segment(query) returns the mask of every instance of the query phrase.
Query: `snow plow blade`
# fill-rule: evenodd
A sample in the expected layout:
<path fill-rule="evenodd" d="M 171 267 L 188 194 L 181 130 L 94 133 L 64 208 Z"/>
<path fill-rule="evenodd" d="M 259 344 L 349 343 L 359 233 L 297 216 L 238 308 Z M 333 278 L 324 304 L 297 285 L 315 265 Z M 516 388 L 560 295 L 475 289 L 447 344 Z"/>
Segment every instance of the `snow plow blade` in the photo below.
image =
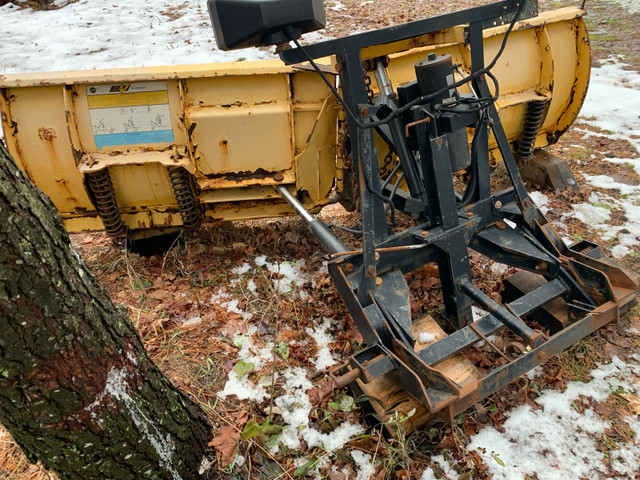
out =
<path fill-rule="evenodd" d="M 336 119 L 344 118 L 344 112 L 320 77 L 306 65 L 287 66 L 279 60 L 200 65 L 0 75 L 0 105 L 4 135 L 9 151 L 32 181 L 52 199 L 69 231 L 105 230 L 111 235 L 147 236 L 173 229 L 196 229 L 202 222 L 279 216 L 295 213 L 272 186 L 287 185 L 311 212 L 339 198 L 346 207 L 352 205 L 355 181 L 350 171 L 349 144 Z M 582 104 L 589 79 L 589 48 L 581 9 L 567 8 L 529 18 L 517 24 L 505 51 L 493 70 L 500 82 L 500 98 L 496 104 L 511 146 L 526 152 L 553 143 L 574 120 Z M 413 65 L 431 52 L 450 55 L 459 68 L 453 73 L 456 79 L 469 74 L 473 66 L 464 25 L 456 25 L 387 44 L 368 47 L 363 53 L 366 59 L 388 56 L 388 75 L 394 89 L 414 78 Z M 492 57 L 499 47 L 507 26 L 484 29 L 486 59 Z M 542 104 L 544 120 L 537 126 L 526 121 L 528 105 Z M 492 136 L 489 147 L 492 165 L 502 157 Z M 383 166 L 387 153 L 383 138 L 376 134 L 380 162 Z M 334 61 L 325 60 L 323 69 L 336 73 Z M 376 81 L 371 82 L 371 94 L 377 93 Z M 366 72 L 373 80 L 375 72 Z"/>
<path fill-rule="evenodd" d="M 518 167 L 532 157 L 535 150 L 552 143 L 574 122 L 585 96 L 589 77 L 589 46 L 581 9 L 569 8 L 538 15 L 535 1 L 506 0 L 484 6 L 302 47 L 281 50 L 281 61 L 12 76 L 0 77 L 2 121 L 9 150 L 34 183 L 53 199 L 69 231 L 104 229 L 114 237 L 180 228 L 197 229 L 202 222 L 299 214 L 334 258 L 327 268 L 367 346 L 332 374 L 339 386 L 349 385 L 382 422 L 392 410 L 417 413 L 411 419 L 414 427 L 438 417 L 450 421 L 452 417 L 622 314 L 636 302 L 639 279 L 607 260 L 598 246 L 587 242 L 567 247 L 526 192 Z M 411 317 L 410 292 L 405 275 L 427 265 L 439 272 L 444 308 L 441 319 Z M 525 273 L 509 281 L 511 287 L 501 302 L 476 287 L 471 277 L 470 248 L 490 260 L 514 267 Z M 350 249 L 312 214 L 331 201 L 360 207 L 360 248 Z M 295 18 L 283 23 L 270 19 L 263 32 L 251 24 L 258 45 L 269 39 L 297 41 Z M 504 363 L 482 374 L 464 353 L 483 341 L 498 351 Z M 511 186 L 496 192 L 491 185 L 491 166 L 503 161 Z M 492 343 L 492 335 L 506 335 L 512 348 L 505 353 Z M 410 217 L 416 225 L 403 230 L 393 223 L 399 213 Z M 472 303 L 488 313 L 474 322 Z M 288 25 L 280 32 L 272 25 Z"/>

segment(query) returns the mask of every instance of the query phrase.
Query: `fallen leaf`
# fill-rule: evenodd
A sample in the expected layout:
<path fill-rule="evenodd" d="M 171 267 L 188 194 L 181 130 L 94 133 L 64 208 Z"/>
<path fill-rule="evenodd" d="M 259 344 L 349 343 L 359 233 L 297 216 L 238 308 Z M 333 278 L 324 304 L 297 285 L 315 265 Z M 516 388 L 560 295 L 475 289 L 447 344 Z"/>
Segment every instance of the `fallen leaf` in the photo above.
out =
<path fill-rule="evenodd" d="M 235 422 L 238 427 L 242 427 L 248 422 L 249 418 L 249 414 L 246 410 L 242 410 L 236 415 L 235 416 Z"/>
<path fill-rule="evenodd" d="M 237 446 L 242 434 L 230 426 L 226 426 L 221 428 L 219 435 L 208 444 L 221 454 L 221 465 L 227 466 L 235 459 L 237 452 Z"/>
<path fill-rule="evenodd" d="M 631 394 L 621 394 L 620 396 L 626 400 L 629 404 L 629 410 L 636 415 L 640 415 L 640 399 L 638 396 Z"/>
<path fill-rule="evenodd" d="M 242 361 L 237 362 L 233 369 L 233 370 L 237 375 L 240 379 L 248 375 L 254 371 L 254 364 L 250 362 L 246 362 Z"/>

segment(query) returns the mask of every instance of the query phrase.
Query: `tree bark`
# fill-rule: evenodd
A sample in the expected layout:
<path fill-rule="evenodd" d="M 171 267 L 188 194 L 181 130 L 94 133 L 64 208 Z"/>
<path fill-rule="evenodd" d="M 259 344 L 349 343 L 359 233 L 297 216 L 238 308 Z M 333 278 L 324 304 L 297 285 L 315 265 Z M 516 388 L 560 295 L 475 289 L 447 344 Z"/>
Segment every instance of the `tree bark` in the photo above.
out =
<path fill-rule="evenodd" d="M 0 420 L 32 462 L 38 461 L 64 479 L 158 479 L 185 480 L 206 478 L 201 471 L 211 434 L 209 423 L 199 408 L 166 379 L 148 357 L 131 322 L 117 310 L 73 248 L 51 201 L 28 181 L 13 161 L 0 140 Z"/>

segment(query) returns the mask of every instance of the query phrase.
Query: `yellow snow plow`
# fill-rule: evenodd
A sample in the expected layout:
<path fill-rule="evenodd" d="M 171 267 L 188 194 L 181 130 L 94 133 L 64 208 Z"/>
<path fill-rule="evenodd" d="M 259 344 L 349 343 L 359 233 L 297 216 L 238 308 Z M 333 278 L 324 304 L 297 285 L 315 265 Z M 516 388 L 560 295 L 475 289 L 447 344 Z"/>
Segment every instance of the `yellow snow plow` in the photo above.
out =
<path fill-rule="evenodd" d="M 440 416 L 447 420 L 628 310 L 635 303 L 639 280 L 607 259 L 598 246 L 585 240 L 567 247 L 529 196 L 519 169 L 535 164 L 543 175 L 554 174 L 570 185 L 571 178 L 539 149 L 554 142 L 574 121 L 585 97 L 589 75 L 589 44 L 580 8 L 568 8 L 538 15 L 535 0 L 506 0 L 445 15 L 304 46 L 298 40 L 303 33 L 321 28 L 325 21 L 321 0 L 208 0 L 217 42 L 223 50 L 277 44 L 281 61 L 12 76 L 0 77 L 2 120 L 8 148 L 31 179 L 53 199 L 70 231 L 104 228 L 112 236 L 140 236 L 173 228 L 196 228 L 205 220 L 231 220 L 298 213 L 330 254 L 329 273 L 367 345 L 331 374 L 339 386 L 348 385 L 379 419 L 391 409 L 414 413 L 415 424 Z M 430 317 L 412 318 L 409 287 L 405 275 L 427 266 L 439 273 L 444 307 L 440 323 Z M 490 260 L 517 268 L 500 300 L 482 291 L 471 279 L 470 249 Z M 360 210 L 360 224 L 352 228 L 361 246 L 350 249 L 313 213 L 334 200 Z M 464 354 L 482 341 L 500 352 L 501 362 L 492 369 L 478 369 Z M 502 161 L 511 186 L 497 191 L 491 181 L 492 165 Z M 503 351 L 491 341 L 494 335 L 503 335 L 510 350 Z M 413 219 L 412 227 L 403 229 L 394 219 L 401 214 Z M 488 313 L 474 322 L 473 304 Z"/>
<path fill-rule="evenodd" d="M 354 190 L 342 120 L 344 113 L 321 78 L 306 65 L 287 66 L 280 60 L 218 64 L 24 74 L 0 76 L 0 106 L 6 146 L 32 181 L 52 199 L 70 232 L 105 229 L 112 235 L 146 236 L 176 227 L 196 228 L 202 220 L 234 220 L 294 213 L 272 186 L 285 185 L 293 190 L 307 209 L 314 210 L 340 198 L 347 205 Z M 516 25 L 506 49 L 492 71 L 501 83 L 497 105 L 510 144 L 537 148 L 553 143 L 575 118 L 583 102 L 589 78 L 589 47 L 581 9 L 567 8 L 524 20 Z M 430 53 L 449 54 L 456 65 L 455 79 L 470 74 L 472 61 L 465 27 L 460 25 L 380 46 L 372 46 L 362 53 L 366 61 L 382 55 L 388 59 L 387 70 L 393 89 L 415 78 L 412 65 Z M 493 57 L 501 44 L 507 26 L 484 29 L 486 59 Z M 528 107 L 537 103 L 544 113 L 544 122 L 532 131 L 525 121 Z M 381 167 L 389 151 L 377 134 Z M 368 73 L 371 97 L 378 93 L 373 69 Z M 326 58 L 324 70 L 334 79 L 336 62 Z M 492 162 L 501 157 L 494 140 L 490 142 Z"/>

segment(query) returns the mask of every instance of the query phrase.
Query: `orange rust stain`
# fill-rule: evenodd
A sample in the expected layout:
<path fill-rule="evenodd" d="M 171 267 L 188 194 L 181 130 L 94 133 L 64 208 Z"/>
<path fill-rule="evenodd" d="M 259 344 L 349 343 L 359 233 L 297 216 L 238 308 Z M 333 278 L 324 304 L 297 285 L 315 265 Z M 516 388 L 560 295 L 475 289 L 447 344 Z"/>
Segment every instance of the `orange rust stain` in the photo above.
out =
<path fill-rule="evenodd" d="M 219 144 L 221 148 L 221 171 L 227 171 L 229 168 L 229 160 L 228 141 L 226 140 L 220 140 Z"/>
<path fill-rule="evenodd" d="M 54 129 L 45 127 L 42 127 L 38 129 L 38 135 L 40 139 L 50 142 L 55 138 L 56 138 L 56 134 Z"/>

